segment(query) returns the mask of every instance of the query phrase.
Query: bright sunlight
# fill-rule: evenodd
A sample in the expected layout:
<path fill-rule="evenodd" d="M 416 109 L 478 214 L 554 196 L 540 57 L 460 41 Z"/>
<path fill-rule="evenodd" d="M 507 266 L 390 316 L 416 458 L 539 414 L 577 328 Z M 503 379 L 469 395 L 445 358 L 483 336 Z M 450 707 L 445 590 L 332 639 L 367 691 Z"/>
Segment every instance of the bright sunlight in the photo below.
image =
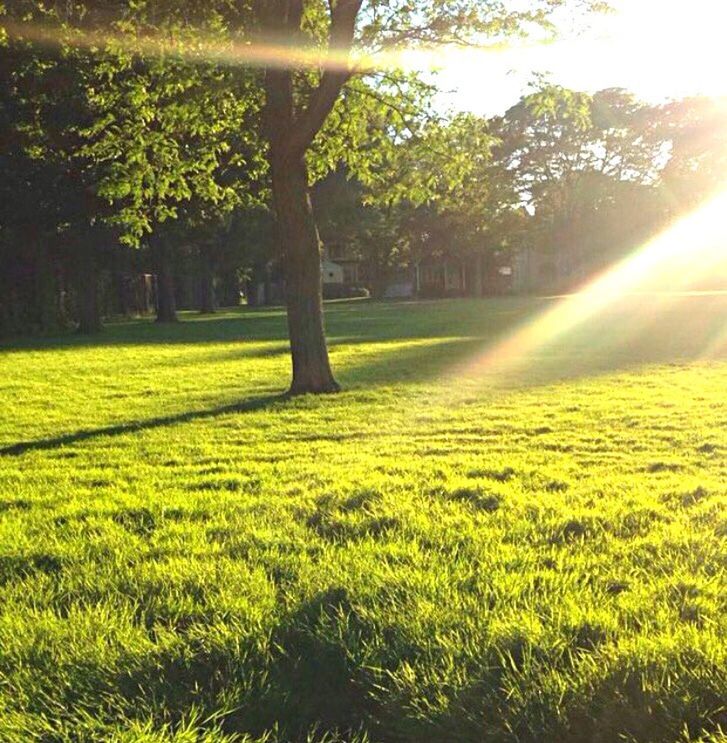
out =
<path fill-rule="evenodd" d="M 496 113 L 524 91 L 537 72 L 547 74 L 556 82 L 575 89 L 594 90 L 611 87 L 626 88 L 651 101 L 696 95 L 727 96 L 727 78 L 724 73 L 724 30 L 727 25 L 727 4 L 713 0 L 696 0 L 686 5 L 676 0 L 619 0 L 612 4 L 613 12 L 592 19 L 588 28 L 575 31 L 569 25 L 567 15 L 560 20 L 563 33 L 547 41 L 512 43 L 488 50 L 451 49 L 441 59 L 442 86 L 448 92 L 441 95 L 443 103 L 478 112 Z"/>
<path fill-rule="evenodd" d="M 553 307 L 467 363 L 465 370 L 486 373 L 508 374 L 516 367 L 537 362 L 536 351 L 563 342 L 563 337 L 582 325 L 639 295 L 645 298 L 637 315 L 630 318 L 628 325 L 619 328 L 619 344 L 624 347 L 639 343 L 644 333 L 658 326 L 671 307 L 685 296 L 711 294 L 700 289 L 706 284 L 727 288 L 727 190 L 725 190 L 617 264 L 571 295 L 557 299 Z M 717 327 L 712 334 L 703 335 L 702 356 L 723 356 L 727 350 L 727 338 L 722 327 Z M 592 344 L 596 351 L 601 339 L 592 336 Z M 726 292 L 719 290 L 715 294 L 727 296 Z"/>
<path fill-rule="evenodd" d="M 727 79 L 724 58 L 727 0 L 613 0 L 611 13 L 597 0 L 0 0 L 0 743 L 727 743 Z"/>

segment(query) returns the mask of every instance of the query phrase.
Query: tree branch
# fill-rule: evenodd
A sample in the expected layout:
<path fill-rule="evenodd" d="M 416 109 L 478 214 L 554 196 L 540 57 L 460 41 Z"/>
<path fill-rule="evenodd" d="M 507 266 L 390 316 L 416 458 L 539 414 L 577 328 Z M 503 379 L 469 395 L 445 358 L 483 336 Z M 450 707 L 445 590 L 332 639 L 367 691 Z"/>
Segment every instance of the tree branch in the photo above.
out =
<path fill-rule="evenodd" d="M 334 106 L 343 87 L 352 75 L 352 70 L 333 65 L 323 71 L 318 87 L 311 94 L 308 106 L 296 119 L 288 144 L 288 155 L 292 157 L 302 156 L 314 140 Z M 353 44 L 356 22 L 363 0 L 339 0 L 331 12 L 331 21 L 329 35 L 329 53 L 344 53 L 350 51 Z"/>

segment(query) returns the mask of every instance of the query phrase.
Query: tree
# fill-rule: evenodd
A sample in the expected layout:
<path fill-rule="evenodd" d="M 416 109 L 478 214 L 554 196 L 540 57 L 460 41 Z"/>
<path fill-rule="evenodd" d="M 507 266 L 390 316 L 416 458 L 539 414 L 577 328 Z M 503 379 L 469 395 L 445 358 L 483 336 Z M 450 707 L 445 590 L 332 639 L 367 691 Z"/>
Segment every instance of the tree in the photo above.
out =
<path fill-rule="evenodd" d="M 336 391 L 338 387 L 331 370 L 324 336 L 320 273 L 320 242 L 308 194 L 309 183 L 306 156 L 337 103 L 344 87 L 356 72 L 355 64 L 339 63 L 323 66 L 314 84 L 310 85 L 310 70 L 268 67 L 265 74 L 266 122 L 273 195 L 286 266 L 288 317 L 293 367 L 292 394 Z M 531 10 L 512 9 L 499 2 L 426 0 L 416 4 L 403 0 L 342 0 L 326 5 L 315 0 L 268 0 L 257 5 L 262 31 L 269 37 L 314 45 L 346 59 L 355 51 L 372 53 L 415 45 L 454 43 L 487 35 L 517 32 L 525 22 L 544 23 L 556 6 L 565 4 L 559 0 L 533 4 Z"/>
<path fill-rule="evenodd" d="M 91 1 L 55 6 L 32 0 L 8 0 L 6 9 L 12 24 L 7 50 L 22 49 L 28 60 L 14 74 L 29 79 L 39 90 L 26 96 L 31 111 L 41 111 L 43 118 L 33 114 L 34 156 L 59 160 L 74 177 L 64 195 L 67 203 L 77 205 L 79 220 L 92 229 L 77 229 L 76 221 L 66 218 L 63 228 L 67 238 L 74 237 L 74 265 L 87 275 L 81 286 L 81 329 L 98 328 L 98 298 L 93 296 L 97 283 L 93 277 L 99 254 L 88 243 L 94 235 L 135 246 L 149 243 L 157 277 L 158 321 L 176 321 L 173 273 L 174 255 L 184 233 L 221 220 L 234 208 L 265 197 L 258 183 L 266 165 L 253 121 L 260 110 L 260 88 L 252 72 L 198 57 L 190 60 L 180 53 L 202 32 L 197 28 L 188 29 L 170 6 L 163 14 L 170 41 L 149 55 L 126 42 L 149 29 L 157 10 L 152 3 L 120 3 L 113 6 Z M 100 27 L 105 32 L 95 44 L 88 41 Z M 49 25 L 17 24 L 18 19 L 43 22 Z M 40 41 L 54 41 L 37 45 L 38 28 L 46 29 Z M 76 183 L 83 186 L 80 198 L 73 198 Z"/>
<path fill-rule="evenodd" d="M 263 124 L 278 232 L 285 264 L 288 320 L 293 371 L 290 393 L 325 392 L 339 389 L 330 367 L 323 326 L 320 266 L 320 241 L 309 198 L 310 168 L 316 169 L 317 138 L 331 136 L 327 124 L 345 102 L 344 88 L 355 86 L 360 76 L 372 72 L 372 65 L 360 61 L 379 52 L 394 53 L 405 48 L 477 41 L 519 33 L 525 26 L 546 25 L 554 10 L 565 5 L 590 9 L 604 5 L 596 0 L 535 0 L 526 6 L 493 0 L 423 0 L 417 4 L 406 0 L 339 0 L 327 3 L 320 0 L 219 0 L 206 3 L 151 0 L 110 4 L 96 0 L 54 6 L 48 11 L 45 3 L 13 0 L 20 17 L 26 17 L 29 5 L 42 15 L 48 12 L 60 13 L 64 24 L 87 30 L 99 26 L 107 29 L 111 18 L 114 33 L 128 36 L 132 42 L 149 31 L 190 39 L 194 49 L 194 26 L 215 38 L 252 39 L 287 47 L 287 58 L 267 65 L 262 83 L 265 100 Z M 383 72 L 397 87 L 406 76 L 389 69 Z M 364 146 L 357 151 L 360 163 L 377 154 Z M 310 64 L 317 54 L 322 59 L 319 65 Z M 381 79 L 373 87 L 374 97 Z M 346 165 L 354 165 L 350 156 Z"/>
<path fill-rule="evenodd" d="M 2 149 L 0 155 L 4 166 L 2 224 L 4 250 L 19 252 L 15 264 L 25 264 L 36 282 L 30 303 L 34 307 L 38 325 L 45 330 L 59 319 L 62 312 L 56 301 L 54 286 L 58 278 L 58 265 L 62 258 L 76 288 L 78 325 L 79 332 L 96 332 L 100 327 L 97 270 L 103 245 L 113 239 L 101 224 L 107 209 L 96 197 L 97 171 L 92 163 L 79 153 L 83 141 L 78 130 L 88 125 L 93 116 L 83 90 L 90 69 L 86 57 L 54 49 L 38 49 L 22 40 L 0 43 L 0 60 L 4 76 L 2 88 Z"/>
<path fill-rule="evenodd" d="M 511 243 L 519 231 L 519 217 L 523 207 L 515 185 L 514 174 L 493 157 L 493 149 L 499 141 L 490 121 L 471 115 L 459 115 L 443 131 L 438 148 L 460 160 L 459 171 L 453 180 L 440 183 L 428 210 L 431 214 L 432 222 L 426 229 L 428 236 L 438 234 L 439 249 L 446 245 L 446 252 L 468 267 L 468 291 L 476 296 L 484 295 L 486 289 L 484 281 L 486 268 L 494 269 L 495 253 L 503 253 L 512 247 Z"/>
<path fill-rule="evenodd" d="M 158 322 L 177 321 L 173 269 L 176 247 L 185 244 L 188 235 L 208 231 L 234 209 L 261 200 L 263 192 L 259 183 L 265 167 L 250 119 L 256 115 L 260 102 L 252 79 L 246 70 L 221 67 L 214 63 L 194 62 L 163 55 L 142 60 L 122 49 L 115 54 L 109 54 L 97 61 L 90 99 L 96 116 L 93 125 L 82 132 L 86 142 L 83 153 L 97 163 L 101 173 L 98 193 L 116 207 L 108 221 L 121 231 L 121 241 L 135 246 L 145 239 L 150 243 L 157 280 Z M 201 257 L 206 265 L 211 255 L 208 249 Z"/>
<path fill-rule="evenodd" d="M 727 98 L 690 98 L 665 104 L 655 113 L 654 124 L 657 132 L 669 145 L 669 158 L 662 175 L 662 183 L 670 212 L 677 215 L 694 208 L 714 194 L 724 183 L 724 175 L 727 170 Z"/>
<path fill-rule="evenodd" d="M 55 289 L 54 260 L 45 237 L 56 229 L 58 204 L 56 185 L 63 172 L 57 161 L 49 161 L 41 156 L 42 150 L 33 148 L 35 129 L 31 126 L 32 116 L 27 87 L 29 58 L 23 50 L 0 46 L 0 164 L 3 176 L 0 180 L 0 333 L 12 333 L 30 330 L 50 330 L 61 320 L 54 301 Z"/>
<path fill-rule="evenodd" d="M 533 213 L 533 242 L 552 254 L 554 263 L 560 263 L 560 279 L 572 280 L 582 278 L 587 266 L 615 244 L 629 242 L 622 230 L 627 222 L 614 216 L 634 202 L 644 204 L 649 201 L 663 163 L 664 139 L 655 133 L 653 125 L 654 109 L 636 100 L 629 92 L 617 89 L 604 90 L 592 95 L 544 83 L 492 124 L 501 142 L 495 149 L 495 157 L 502 168 L 512 173 L 522 200 Z M 622 232 L 622 240 L 616 240 L 614 229 Z"/>

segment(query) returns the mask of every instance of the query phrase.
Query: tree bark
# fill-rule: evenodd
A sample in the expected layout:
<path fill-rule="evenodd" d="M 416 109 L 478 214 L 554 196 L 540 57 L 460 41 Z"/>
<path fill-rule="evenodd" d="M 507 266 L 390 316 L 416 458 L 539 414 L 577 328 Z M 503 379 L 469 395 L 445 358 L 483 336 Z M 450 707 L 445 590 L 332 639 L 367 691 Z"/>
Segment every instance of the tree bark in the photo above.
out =
<path fill-rule="evenodd" d="M 292 381 L 289 391 L 290 395 L 330 393 L 340 390 L 331 370 L 325 336 L 323 316 L 320 240 L 310 200 L 305 155 L 309 142 L 294 142 L 297 131 L 293 97 L 293 78 L 290 70 L 268 70 L 266 74 L 267 118 L 273 198 L 284 263 L 286 304 L 292 363 Z"/>
<path fill-rule="evenodd" d="M 54 267 L 43 235 L 34 232 L 32 240 L 35 248 L 34 255 L 34 313 L 37 326 L 44 332 L 56 329 L 59 324 L 59 315 L 57 307 L 58 294 L 54 272 Z"/>
<path fill-rule="evenodd" d="M 113 286 L 115 310 L 123 317 L 127 317 L 131 316 L 133 309 L 133 302 L 131 296 L 131 289 L 130 282 L 131 274 L 128 257 L 126 249 L 119 246 L 113 251 L 112 272 L 112 286 Z"/>
<path fill-rule="evenodd" d="M 121 317 L 129 317 L 131 314 L 128 289 L 126 281 L 126 275 L 121 271 L 117 269 L 113 271 L 112 280 L 114 289 L 116 309 Z"/>
<path fill-rule="evenodd" d="M 294 92 L 294 69 L 267 68 L 265 80 L 266 106 L 266 132 L 269 144 L 273 197 L 284 258 L 287 310 L 293 370 L 290 394 L 335 392 L 340 388 L 332 374 L 326 345 L 323 320 L 320 242 L 309 198 L 305 154 L 328 117 L 352 71 L 346 65 L 329 65 L 322 73 L 318 86 L 305 97 L 306 105 L 296 106 Z M 261 4 L 263 27 L 272 35 L 295 39 L 299 37 L 304 19 L 304 3 L 300 0 L 268 0 Z M 362 0 L 339 0 L 330 4 L 329 49 L 351 49 Z"/>
<path fill-rule="evenodd" d="M 177 322 L 175 291 L 170 247 L 164 238 L 158 240 L 155 247 L 157 275 L 157 314 L 156 321 L 160 323 L 170 323 Z"/>
<path fill-rule="evenodd" d="M 200 259 L 201 265 L 199 291 L 199 310 L 201 314 L 214 314 L 217 309 L 217 301 L 215 283 L 215 272 L 212 258 L 207 252 L 203 250 Z"/>
<path fill-rule="evenodd" d="M 474 268 L 472 288 L 472 295 L 479 298 L 484 296 L 484 283 L 483 279 L 484 267 L 484 261 L 481 253 L 476 253 L 474 260 Z"/>
<path fill-rule="evenodd" d="M 306 167 L 303 155 L 293 160 L 277 160 L 273 154 L 272 171 L 274 200 L 285 264 L 285 286 L 288 326 L 291 349 L 293 377 L 289 394 L 296 395 L 310 393 L 318 394 L 338 391 L 340 388 L 332 373 L 325 337 L 323 314 L 320 241 L 310 202 Z"/>
<path fill-rule="evenodd" d="M 98 289 L 98 270 L 97 259 L 92 238 L 87 235 L 84 239 L 84 245 L 81 251 L 81 261 L 77 272 L 78 284 L 78 325 L 77 332 L 81 334 L 94 334 L 100 331 L 102 327 Z"/>

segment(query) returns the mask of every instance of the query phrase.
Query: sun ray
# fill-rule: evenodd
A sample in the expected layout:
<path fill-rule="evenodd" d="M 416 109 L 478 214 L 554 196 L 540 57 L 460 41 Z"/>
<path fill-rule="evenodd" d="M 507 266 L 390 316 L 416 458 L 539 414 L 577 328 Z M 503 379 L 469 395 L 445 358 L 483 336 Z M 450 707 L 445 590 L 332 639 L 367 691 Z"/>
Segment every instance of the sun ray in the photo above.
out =
<path fill-rule="evenodd" d="M 545 349 L 557 347 L 559 342 L 586 324 L 633 298 L 640 298 L 640 312 L 634 316 L 630 314 L 628 327 L 619 328 L 621 344 L 626 344 L 648 329 L 650 324 L 673 305 L 676 299 L 695 294 L 713 294 L 727 297 L 726 291 L 700 292 L 694 289 L 704 282 L 727 286 L 727 224 L 723 216 L 727 213 L 727 188 L 694 212 L 680 219 L 666 231 L 648 242 L 634 253 L 599 276 L 574 294 L 554 299 L 555 305 L 473 358 L 457 369 L 457 374 L 501 374 L 534 363 L 534 354 Z M 712 355 L 724 350 L 727 333 L 725 328 L 703 352 Z M 598 346 L 599 338 L 594 336 L 591 341 L 594 346 Z"/>
<path fill-rule="evenodd" d="M 511 46 L 502 42 L 463 48 L 446 45 L 412 48 L 383 49 L 375 51 L 360 49 L 324 49 L 311 46 L 256 40 L 223 40 L 205 35 L 197 30 L 190 30 L 188 35 L 181 31 L 176 37 L 160 33 L 137 35 L 100 29 L 92 30 L 59 28 L 37 23 L 20 23 L 0 18 L 0 30 L 4 30 L 8 38 L 49 47 L 68 46 L 89 50 L 112 48 L 143 56 L 175 56 L 191 62 L 209 62 L 233 66 L 282 69 L 297 68 L 321 69 L 367 73 L 396 70 L 411 71 L 436 71 L 446 66 L 470 62 L 472 54 L 482 57 L 506 54 Z"/>

